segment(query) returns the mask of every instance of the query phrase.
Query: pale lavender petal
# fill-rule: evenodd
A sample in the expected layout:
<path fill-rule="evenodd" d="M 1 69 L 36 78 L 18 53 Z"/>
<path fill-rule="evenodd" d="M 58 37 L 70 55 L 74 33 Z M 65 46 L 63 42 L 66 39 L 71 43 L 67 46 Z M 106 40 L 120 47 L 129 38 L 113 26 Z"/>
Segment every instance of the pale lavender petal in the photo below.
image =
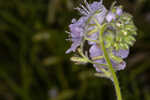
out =
<path fill-rule="evenodd" d="M 82 27 L 84 27 L 86 22 L 88 19 L 88 17 L 86 16 L 84 16 L 80 18 L 76 23 L 78 25 Z"/>
<path fill-rule="evenodd" d="M 71 37 L 74 37 L 72 38 L 76 37 L 80 37 L 83 32 L 83 29 L 79 27 L 75 24 L 73 24 L 69 25 L 69 26 L 71 34 Z"/>
<path fill-rule="evenodd" d="M 71 37 L 70 41 L 71 39 L 73 43 L 72 42 L 71 48 L 66 51 L 66 53 L 70 53 L 71 51 L 75 52 L 76 48 L 81 44 L 82 38 L 84 34 L 84 30 L 85 22 L 87 21 L 87 17 L 81 17 L 77 22 L 74 18 L 72 21 L 72 24 L 69 25 L 70 31 L 69 33 Z"/>
<path fill-rule="evenodd" d="M 102 2 L 95 2 L 97 1 L 93 2 L 94 3 L 90 4 L 90 7 L 92 10 L 93 11 L 99 10 L 103 5 L 102 6 Z"/>
<path fill-rule="evenodd" d="M 128 48 L 127 50 L 122 50 L 122 49 L 118 51 L 114 50 L 113 49 L 113 54 L 116 56 L 120 57 L 124 59 L 128 57 L 129 53 L 129 52 Z"/>
<path fill-rule="evenodd" d="M 117 7 L 116 12 L 117 15 L 121 16 L 123 12 L 121 8 L 119 7 Z"/>
<path fill-rule="evenodd" d="M 126 63 L 127 62 L 123 61 L 119 63 L 115 61 L 112 60 L 111 62 L 113 67 L 114 67 L 115 70 L 121 70 L 125 69 L 126 65 Z"/>
<path fill-rule="evenodd" d="M 90 38 L 92 40 L 97 40 L 98 36 L 98 33 L 95 33 L 87 37 Z M 88 44 L 92 45 L 95 44 L 96 44 L 96 43 L 92 41 L 88 41 Z"/>
<path fill-rule="evenodd" d="M 110 12 L 109 12 L 106 17 L 106 19 L 108 22 L 112 22 L 111 21 L 116 19 L 116 17 L 114 13 Z"/>
<path fill-rule="evenodd" d="M 98 66 L 102 68 L 106 68 L 105 69 L 107 68 L 104 66 L 97 65 L 100 64 L 106 64 L 105 59 L 99 59 L 101 60 L 96 60 L 93 62 L 98 63 L 98 64 L 93 64 L 93 65 L 97 72 L 102 72 L 98 67 Z"/>
<path fill-rule="evenodd" d="M 80 45 L 80 41 L 75 41 L 77 42 L 73 42 L 71 46 L 71 48 L 69 48 L 66 52 L 66 54 L 70 53 L 71 51 L 75 52 L 76 48 Z"/>
<path fill-rule="evenodd" d="M 77 21 L 74 17 L 71 22 L 74 23 L 78 22 Z"/>
<path fill-rule="evenodd" d="M 124 61 L 122 62 L 118 65 L 118 70 L 122 70 L 125 69 L 126 65 L 126 62 Z"/>
<path fill-rule="evenodd" d="M 102 56 L 103 53 L 100 48 L 96 45 L 92 45 L 90 48 L 89 53 L 90 53 L 90 57 Z"/>
<path fill-rule="evenodd" d="M 102 24 L 106 15 L 107 11 L 107 10 L 104 6 L 101 11 L 97 14 L 95 16 L 99 23 L 100 24 Z"/>

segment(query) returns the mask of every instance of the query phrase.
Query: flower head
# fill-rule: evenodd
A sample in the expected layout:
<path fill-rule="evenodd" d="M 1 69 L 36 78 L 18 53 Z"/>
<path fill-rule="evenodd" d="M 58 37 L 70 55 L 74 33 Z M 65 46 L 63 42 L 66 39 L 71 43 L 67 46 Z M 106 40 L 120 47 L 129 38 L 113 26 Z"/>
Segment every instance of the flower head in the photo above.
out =
<path fill-rule="evenodd" d="M 71 24 L 69 25 L 70 33 L 69 31 L 70 39 L 72 42 L 71 48 L 69 48 L 66 52 L 66 53 L 70 53 L 71 51 L 75 52 L 77 48 L 81 49 L 79 53 L 83 58 L 81 58 L 77 57 L 76 61 L 88 62 L 92 63 L 97 72 L 103 72 L 104 70 L 109 71 L 108 67 L 108 63 L 104 54 L 104 49 L 102 49 L 102 45 L 104 45 L 105 50 L 106 48 L 106 53 L 108 54 L 110 61 L 115 71 L 124 69 L 127 63 L 123 60 L 129 55 L 129 47 L 133 45 L 135 41 L 136 30 L 137 30 L 132 20 L 132 16 L 129 14 L 123 11 L 121 6 L 117 6 L 113 5 L 110 10 L 107 10 L 103 4 L 102 5 L 102 0 L 99 2 L 94 2 L 90 4 L 85 0 L 84 1 L 84 5 L 86 6 L 80 5 L 81 6 L 76 8 L 80 13 L 83 16 L 77 20 L 73 19 Z M 85 48 L 87 44 L 89 48 L 88 47 L 85 51 L 83 48 L 83 44 Z M 105 26 L 105 29 L 101 29 L 102 26 Z M 87 41 L 86 43 L 84 42 Z M 103 70 L 100 69 L 102 68 Z"/>

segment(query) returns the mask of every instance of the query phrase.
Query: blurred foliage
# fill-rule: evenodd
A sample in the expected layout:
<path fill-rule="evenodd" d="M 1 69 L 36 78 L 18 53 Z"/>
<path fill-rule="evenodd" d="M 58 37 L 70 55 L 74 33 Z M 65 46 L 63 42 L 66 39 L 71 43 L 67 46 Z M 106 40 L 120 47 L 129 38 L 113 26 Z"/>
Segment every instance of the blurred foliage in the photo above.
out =
<path fill-rule="evenodd" d="M 108 80 L 95 77 L 91 73 L 95 71 L 92 65 L 76 65 L 69 60 L 71 55 L 66 55 L 65 52 L 70 45 L 65 39 L 69 38 L 65 32 L 68 28 L 69 22 L 70 24 L 72 18 L 76 16 L 78 19 L 79 13 L 72 8 L 77 7 L 83 0 L 0 0 L 0 100 L 98 100 L 116 100 L 115 94 L 112 83 Z M 123 96 L 124 100 L 150 100 L 150 56 L 150 12 L 150 0 L 117 0 L 118 3 L 124 6 L 124 9 L 129 12 L 134 16 L 134 21 L 138 28 L 138 32 L 137 41 L 134 47 L 131 48 L 130 55 L 127 59 L 127 66 L 125 70 L 118 72 L 118 75 Z M 103 0 L 108 9 L 113 0 Z M 88 0 L 91 2 L 94 0 Z"/>

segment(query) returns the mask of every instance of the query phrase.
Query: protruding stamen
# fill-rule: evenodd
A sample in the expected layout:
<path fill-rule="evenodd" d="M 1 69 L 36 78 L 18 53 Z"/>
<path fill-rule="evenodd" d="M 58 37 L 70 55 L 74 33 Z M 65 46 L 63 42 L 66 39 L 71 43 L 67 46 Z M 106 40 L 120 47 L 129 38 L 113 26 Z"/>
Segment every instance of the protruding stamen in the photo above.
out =
<path fill-rule="evenodd" d="M 84 0 L 84 2 L 89 11 L 91 12 L 92 10 L 90 6 L 86 0 Z"/>
<path fill-rule="evenodd" d="M 82 9 L 78 7 L 76 8 L 74 8 L 74 9 L 79 11 L 81 14 L 85 15 L 89 14 Z"/>
<path fill-rule="evenodd" d="M 82 5 L 80 3 L 80 5 L 84 11 L 88 14 L 89 14 L 89 11 L 86 9 L 88 8 L 86 8 Z"/>

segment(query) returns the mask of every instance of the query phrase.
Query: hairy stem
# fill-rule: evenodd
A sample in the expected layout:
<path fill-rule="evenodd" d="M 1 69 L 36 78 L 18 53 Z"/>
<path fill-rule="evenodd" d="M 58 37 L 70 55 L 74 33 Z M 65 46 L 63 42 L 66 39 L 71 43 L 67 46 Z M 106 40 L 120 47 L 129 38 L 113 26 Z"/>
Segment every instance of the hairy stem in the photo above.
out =
<path fill-rule="evenodd" d="M 117 100 L 122 100 L 121 92 L 120 89 L 118 80 L 114 69 L 113 68 L 112 64 L 109 57 L 107 52 L 105 46 L 104 47 L 103 35 L 106 25 L 107 24 L 103 24 L 101 27 L 100 25 L 96 19 L 94 19 L 95 22 L 99 28 L 100 29 L 99 38 L 100 42 L 99 40 L 101 48 L 104 54 L 104 57 L 107 63 L 108 63 L 108 67 L 112 75 L 115 89 L 117 97 Z"/>

